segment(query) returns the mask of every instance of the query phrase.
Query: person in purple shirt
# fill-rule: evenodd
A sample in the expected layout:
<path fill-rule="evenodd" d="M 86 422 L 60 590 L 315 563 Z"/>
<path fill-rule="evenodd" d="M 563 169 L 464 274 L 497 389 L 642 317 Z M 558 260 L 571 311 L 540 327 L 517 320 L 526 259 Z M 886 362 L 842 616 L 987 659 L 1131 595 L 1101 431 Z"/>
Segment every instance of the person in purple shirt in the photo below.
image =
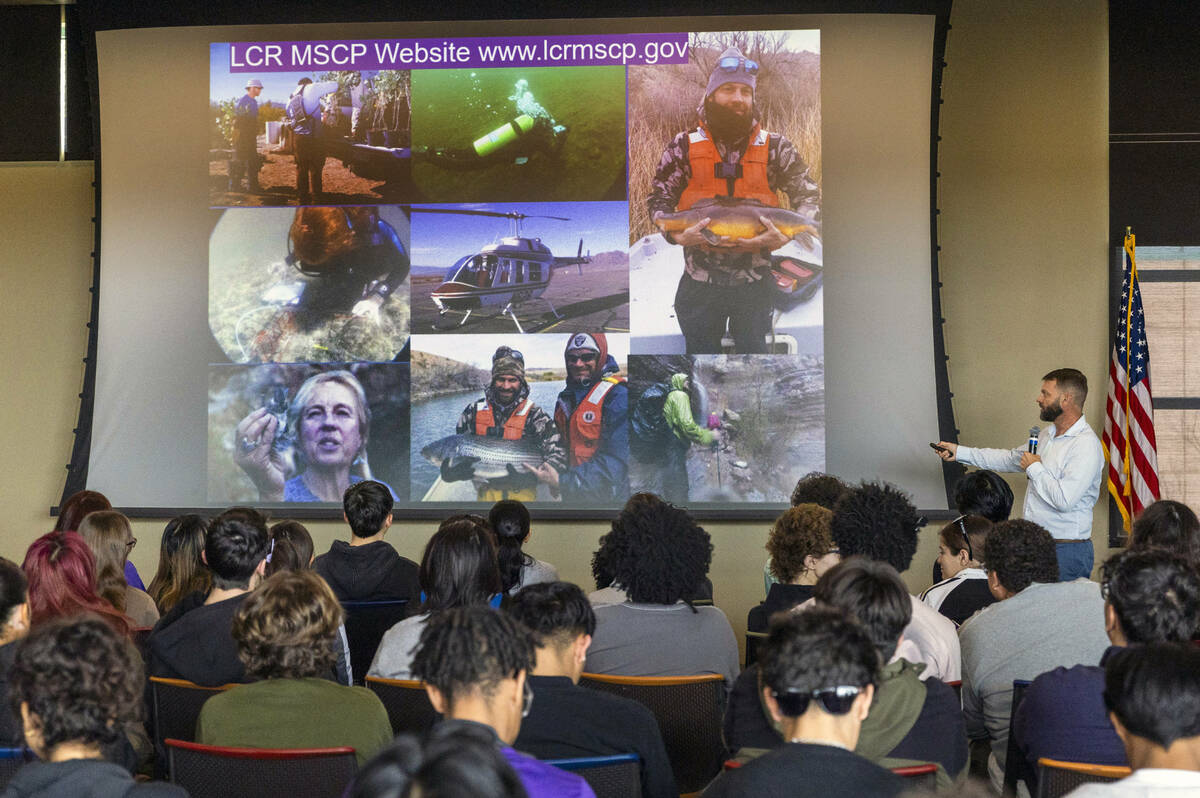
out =
<path fill-rule="evenodd" d="M 1121 551 L 1102 566 L 1102 593 L 1105 597 L 1104 622 L 1111 644 L 1098 665 L 1082 664 L 1069 668 L 1058 668 L 1038 676 L 1030 685 L 1012 723 L 1015 744 L 1023 754 L 1026 780 L 1032 794 L 1036 789 L 1037 760 L 1041 757 L 1106 765 L 1128 765 L 1125 749 L 1111 723 L 1104 701 L 1105 663 L 1123 647 L 1153 643 L 1189 641 L 1200 620 L 1200 576 L 1183 557 L 1160 549 Z"/>
<path fill-rule="evenodd" d="M 533 634 L 515 619 L 486 607 L 473 606 L 446 610 L 431 617 L 421 634 L 411 667 L 413 678 L 423 681 L 433 707 L 448 720 L 477 724 L 493 732 L 500 751 L 516 772 L 530 798 L 596 798 L 583 778 L 518 752 L 511 747 L 518 735 L 522 719 L 529 712 L 534 696 L 527 682 L 527 675 L 534 665 L 536 648 Z"/>

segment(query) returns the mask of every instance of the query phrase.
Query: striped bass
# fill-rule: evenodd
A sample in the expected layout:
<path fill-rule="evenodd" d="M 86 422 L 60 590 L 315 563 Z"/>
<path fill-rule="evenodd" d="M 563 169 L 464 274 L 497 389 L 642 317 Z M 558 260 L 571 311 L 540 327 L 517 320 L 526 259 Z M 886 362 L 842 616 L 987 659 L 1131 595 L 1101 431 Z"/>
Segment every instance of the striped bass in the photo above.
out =
<path fill-rule="evenodd" d="M 683 232 L 706 218 L 710 220 L 701 233 L 710 243 L 716 245 L 724 238 L 734 241 L 756 237 L 767 229 L 759 217 L 767 218 L 780 232 L 792 239 L 802 232 L 815 236 L 819 233 L 814 221 L 794 211 L 738 200 L 716 200 L 712 202 L 694 206 L 685 211 L 661 214 L 653 221 L 662 232 Z"/>
<path fill-rule="evenodd" d="M 421 455 L 438 467 L 447 459 L 452 467 L 465 458 L 478 458 L 474 465 L 474 475 L 480 479 L 495 479 L 509 476 L 507 466 L 511 465 L 519 472 L 525 472 L 524 465 L 536 467 L 546 461 L 538 444 L 523 439 L 515 441 L 491 437 L 465 434 L 447 436 L 429 444 L 421 450 Z"/>

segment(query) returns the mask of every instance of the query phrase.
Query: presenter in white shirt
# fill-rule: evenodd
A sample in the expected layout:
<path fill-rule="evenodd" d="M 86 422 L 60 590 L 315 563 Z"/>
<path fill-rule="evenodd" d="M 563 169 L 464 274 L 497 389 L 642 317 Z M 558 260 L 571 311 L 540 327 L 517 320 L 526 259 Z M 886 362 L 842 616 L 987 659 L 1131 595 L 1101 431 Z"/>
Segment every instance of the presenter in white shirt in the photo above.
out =
<path fill-rule="evenodd" d="M 1082 409 L 1088 390 L 1086 377 L 1078 370 L 1063 367 L 1045 375 L 1037 399 L 1041 421 L 1053 422 L 1039 432 L 1035 453 L 1028 444 L 1012 449 L 975 448 L 948 442 L 939 442 L 939 457 L 949 462 L 955 461 L 997 471 L 1025 471 L 1029 483 L 1024 502 L 1023 517 L 1046 528 L 1056 541 L 1061 581 L 1090 577 L 1094 562 L 1094 552 L 1091 540 L 1092 511 L 1098 499 L 1103 468 L 1103 454 L 1100 440 L 1086 422 Z"/>

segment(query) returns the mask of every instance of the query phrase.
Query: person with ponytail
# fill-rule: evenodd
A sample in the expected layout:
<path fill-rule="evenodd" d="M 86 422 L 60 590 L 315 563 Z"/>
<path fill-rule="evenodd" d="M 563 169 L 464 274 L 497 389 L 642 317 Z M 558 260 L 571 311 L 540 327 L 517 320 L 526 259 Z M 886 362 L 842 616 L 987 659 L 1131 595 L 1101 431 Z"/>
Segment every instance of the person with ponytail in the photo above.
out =
<path fill-rule="evenodd" d="M 55 531 L 39 537 L 28 549 L 22 567 L 28 582 L 28 592 L 32 628 L 52 620 L 90 612 L 97 615 L 122 636 L 129 638 L 134 627 L 128 617 L 97 594 L 95 559 L 86 542 L 76 531 Z"/>
<path fill-rule="evenodd" d="M 90 548 L 95 559 L 97 593 L 114 607 L 128 616 L 139 629 L 153 626 L 159 618 L 159 612 L 153 600 L 145 591 L 129 586 L 124 579 L 124 568 L 129 553 L 136 544 L 128 518 L 114 509 L 89 513 L 79 524 L 78 531 Z"/>
<path fill-rule="evenodd" d="M 524 504 L 516 500 L 503 500 L 496 503 L 489 512 L 489 524 L 496 540 L 498 565 L 502 580 L 503 592 L 507 595 L 512 595 L 532 584 L 558 581 L 558 573 L 553 565 L 536 559 L 522 550 L 523 544 L 528 541 L 530 534 L 530 514 Z"/>

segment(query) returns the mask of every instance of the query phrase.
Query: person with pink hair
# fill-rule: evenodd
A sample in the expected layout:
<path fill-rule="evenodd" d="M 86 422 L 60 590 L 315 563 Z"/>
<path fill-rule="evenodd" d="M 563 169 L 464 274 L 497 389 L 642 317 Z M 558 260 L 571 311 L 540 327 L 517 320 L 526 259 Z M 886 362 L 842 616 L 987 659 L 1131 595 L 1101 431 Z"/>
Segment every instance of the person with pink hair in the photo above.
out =
<path fill-rule="evenodd" d="M 33 627 L 54 619 L 90 612 L 99 616 L 123 636 L 129 637 L 133 627 L 130 619 L 99 596 L 96 589 L 95 562 L 92 552 L 82 537 L 74 531 L 54 531 L 40 537 L 29 547 L 22 566 L 29 583 L 29 602 Z"/>

